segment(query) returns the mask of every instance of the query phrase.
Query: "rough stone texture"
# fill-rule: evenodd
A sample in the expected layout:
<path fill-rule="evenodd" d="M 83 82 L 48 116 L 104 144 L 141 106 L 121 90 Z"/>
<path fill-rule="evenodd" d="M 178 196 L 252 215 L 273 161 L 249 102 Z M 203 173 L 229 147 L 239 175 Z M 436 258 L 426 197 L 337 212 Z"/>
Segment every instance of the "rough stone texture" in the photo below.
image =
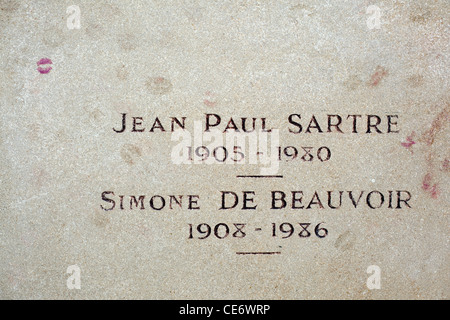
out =
<path fill-rule="evenodd" d="M 449 1 L 429 1 L 225 1 L 0 1 L 0 50 L 2 70 L 0 77 L 1 124 L 0 129 L 0 298 L 5 299 L 325 299 L 449 299 L 449 166 Z M 176 165 L 171 162 L 171 133 L 114 133 L 122 112 L 150 119 L 158 116 L 167 125 L 169 116 L 188 117 L 189 128 L 206 113 L 216 113 L 229 117 L 266 117 L 272 126 L 279 127 L 282 145 L 309 146 L 329 146 L 334 155 L 329 162 L 307 164 L 299 162 L 281 163 L 282 179 L 237 179 L 235 175 L 259 173 L 255 166 L 199 165 Z M 310 195 L 316 190 L 410 190 L 412 208 L 403 210 L 355 208 L 348 206 L 339 210 L 270 210 L 270 190 L 302 190 Z M 291 135 L 286 131 L 287 117 L 290 113 L 313 114 L 399 114 L 399 134 L 368 135 L 336 134 Z M 199 194 L 201 210 L 101 210 L 101 193 L 107 189 L 123 195 Z M 263 228 L 263 233 L 250 233 L 245 239 L 188 239 L 188 224 L 237 222 Z M 271 238 L 271 222 L 323 222 L 330 233 L 325 239 Z M 219 211 L 221 190 L 255 190 L 259 209 Z M 81 267 L 81 290 L 68 290 L 66 268 L 72 264 Z M 369 290 L 366 285 L 368 265 L 381 267 L 381 290 Z M 81 10 L 81 29 L 68 30 L 66 7 L 77 4 Z M 381 29 L 369 29 L 366 10 L 372 3 L 381 9 Z M 281 250 L 281 255 L 243 256 L 235 252 L 251 250 Z M 36 63 L 42 58 L 52 59 L 51 72 L 39 74 Z"/>

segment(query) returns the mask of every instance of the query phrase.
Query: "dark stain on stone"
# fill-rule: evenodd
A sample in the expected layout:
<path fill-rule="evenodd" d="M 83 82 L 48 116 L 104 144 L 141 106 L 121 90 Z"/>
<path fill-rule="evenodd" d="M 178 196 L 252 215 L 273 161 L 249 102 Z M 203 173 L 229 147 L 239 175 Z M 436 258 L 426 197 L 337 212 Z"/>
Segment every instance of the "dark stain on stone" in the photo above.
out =
<path fill-rule="evenodd" d="M 120 154 L 122 158 L 127 164 L 132 165 L 134 164 L 136 159 L 140 157 L 141 157 L 142 153 L 141 149 L 138 147 L 134 145 L 130 144 L 125 144 L 121 149 Z"/>

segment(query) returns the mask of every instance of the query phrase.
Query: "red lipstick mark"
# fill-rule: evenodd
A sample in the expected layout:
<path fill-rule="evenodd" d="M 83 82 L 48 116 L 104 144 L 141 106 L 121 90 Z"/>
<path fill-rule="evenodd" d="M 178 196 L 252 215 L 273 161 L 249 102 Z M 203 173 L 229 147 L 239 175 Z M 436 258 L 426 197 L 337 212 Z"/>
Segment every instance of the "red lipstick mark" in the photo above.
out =
<path fill-rule="evenodd" d="M 439 193 L 438 185 L 436 184 L 431 185 L 432 183 L 432 177 L 430 173 L 427 173 L 424 178 L 422 184 L 422 189 L 429 192 L 432 198 L 435 199 L 436 199 L 440 192 Z"/>
<path fill-rule="evenodd" d="M 46 58 L 41 58 L 37 63 L 38 67 L 37 70 L 42 74 L 46 74 L 50 72 L 51 69 L 52 71 L 52 67 L 50 66 L 45 67 L 45 66 L 46 65 L 52 64 L 52 62 L 50 59 Z M 44 66 L 44 67 L 40 67 L 43 66 Z"/>
<path fill-rule="evenodd" d="M 424 178 L 422 183 L 422 187 L 424 190 L 428 190 L 430 188 L 431 180 L 431 176 L 428 172 L 428 174 L 426 174 Z"/>
<path fill-rule="evenodd" d="M 431 125 L 431 128 L 424 132 L 416 139 L 417 143 L 421 142 L 425 144 L 426 151 L 428 154 L 426 158 L 426 162 L 428 167 L 428 170 L 422 181 L 422 189 L 432 197 L 430 198 L 437 199 L 441 193 L 440 184 L 435 181 L 440 179 L 441 173 L 437 173 L 437 171 L 447 171 L 449 168 L 449 162 L 448 157 L 441 161 L 438 153 L 433 149 L 433 145 L 436 139 L 441 136 L 443 131 L 447 128 L 450 117 L 450 104 L 447 103 L 447 105 L 438 115 L 433 121 Z M 435 158 L 439 159 L 439 165 L 436 164 Z M 414 132 L 410 135 L 412 141 Z M 410 139 L 405 147 L 409 146 Z"/>
<path fill-rule="evenodd" d="M 406 142 L 401 142 L 401 145 L 407 149 L 412 153 L 413 153 L 412 148 L 410 151 L 411 146 L 417 143 L 413 140 L 415 133 L 414 131 L 410 134 L 412 135 L 407 136 L 406 140 L 408 141 Z"/>
<path fill-rule="evenodd" d="M 377 66 L 377 67 L 374 74 L 371 76 L 371 80 L 369 81 L 369 85 L 373 86 L 377 86 L 379 83 L 388 73 L 386 69 L 380 66 Z"/>
<path fill-rule="evenodd" d="M 423 138 L 428 145 L 432 145 L 439 131 L 441 131 L 445 126 L 448 122 L 450 118 L 450 108 L 447 106 L 444 110 L 440 112 L 438 116 L 433 120 L 431 128 L 423 134 Z"/>
<path fill-rule="evenodd" d="M 448 170 L 450 167 L 449 160 L 446 158 L 443 163 L 442 167 L 444 170 Z"/>
<path fill-rule="evenodd" d="M 433 199 L 437 199 L 438 196 L 440 192 L 439 193 L 438 185 L 436 184 L 434 184 L 431 188 L 430 190 L 431 196 Z"/>

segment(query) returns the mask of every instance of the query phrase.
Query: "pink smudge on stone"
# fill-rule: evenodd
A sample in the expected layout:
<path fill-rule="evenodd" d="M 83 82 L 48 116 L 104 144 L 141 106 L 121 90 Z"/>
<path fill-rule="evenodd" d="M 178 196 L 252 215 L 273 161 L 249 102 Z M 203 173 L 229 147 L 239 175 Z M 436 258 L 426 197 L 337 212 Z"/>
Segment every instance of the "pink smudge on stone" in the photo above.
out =
<path fill-rule="evenodd" d="M 46 74 L 50 72 L 51 69 L 52 71 L 52 67 L 50 66 L 45 67 L 46 64 L 47 65 L 52 64 L 52 63 L 51 59 L 47 58 L 41 58 L 37 63 L 38 67 L 37 70 L 42 74 Z M 44 67 L 42 67 L 43 65 Z"/>
<path fill-rule="evenodd" d="M 413 145 L 417 143 L 413 140 L 413 138 L 415 134 L 416 133 L 412 132 L 411 135 L 407 136 L 406 140 L 408 141 L 404 142 L 401 142 L 401 145 L 409 150 L 412 146 Z M 409 151 L 413 152 L 412 150 Z"/>
<path fill-rule="evenodd" d="M 371 80 L 369 81 L 369 85 L 373 86 L 377 86 L 379 83 L 388 73 L 386 69 L 380 66 L 377 66 L 377 67 L 374 74 L 371 76 Z"/>
<path fill-rule="evenodd" d="M 449 165 L 449 161 L 447 158 L 443 161 L 443 165 L 442 165 L 444 170 L 448 170 L 450 166 Z"/>
<path fill-rule="evenodd" d="M 422 183 L 422 187 L 424 190 L 428 190 L 430 188 L 431 182 L 431 174 L 429 173 L 427 174 L 426 174 L 424 178 Z"/>
<path fill-rule="evenodd" d="M 208 96 L 208 99 L 204 99 L 203 102 L 206 106 L 211 107 L 213 107 L 217 105 L 217 102 L 209 100 L 210 97 L 211 99 L 214 95 L 211 91 L 208 91 L 204 93 Z"/>
<path fill-rule="evenodd" d="M 210 107 L 214 107 L 216 104 L 216 102 L 212 102 L 206 99 L 203 101 L 206 106 Z"/>
<path fill-rule="evenodd" d="M 430 173 L 427 173 L 424 178 L 422 184 L 422 189 L 430 193 L 430 194 L 433 199 L 437 199 L 437 198 L 440 193 L 439 189 L 437 184 L 430 185 L 432 184 L 432 177 Z"/>
<path fill-rule="evenodd" d="M 439 185 L 435 184 L 430 188 L 431 197 L 435 199 L 437 198 L 440 192 L 439 191 L 438 186 Z"/>

